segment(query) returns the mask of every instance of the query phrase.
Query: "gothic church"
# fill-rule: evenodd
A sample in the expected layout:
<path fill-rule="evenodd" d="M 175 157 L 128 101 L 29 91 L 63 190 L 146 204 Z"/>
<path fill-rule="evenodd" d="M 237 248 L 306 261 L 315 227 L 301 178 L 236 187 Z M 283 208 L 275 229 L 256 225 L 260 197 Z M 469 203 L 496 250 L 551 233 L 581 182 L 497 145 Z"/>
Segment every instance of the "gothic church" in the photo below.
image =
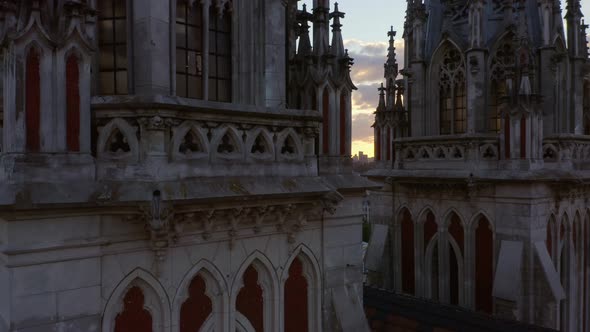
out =
<path fill-rule="evenodd" d="M 590 331 L 590 179 L 590 72 L 586 34 L 579 0 L 568 0 L 563 14 L 558 0 L 408 0 L 406 20 L 403 30 L 405 68 L 399 71 L 394 44 L 395 31 L 389 32 L 390 46 L 385 69 L 385 80 L 375 117 L 375 154 L 379 167 L 368 174 L 369 178 L 382 182 L 382 189 L 371 192 L 371 221 L 387 228 L 389 236 L 385 239 L 382 264 L 372 268 L 370 283 L 393 291 L 562 331 Z"/>

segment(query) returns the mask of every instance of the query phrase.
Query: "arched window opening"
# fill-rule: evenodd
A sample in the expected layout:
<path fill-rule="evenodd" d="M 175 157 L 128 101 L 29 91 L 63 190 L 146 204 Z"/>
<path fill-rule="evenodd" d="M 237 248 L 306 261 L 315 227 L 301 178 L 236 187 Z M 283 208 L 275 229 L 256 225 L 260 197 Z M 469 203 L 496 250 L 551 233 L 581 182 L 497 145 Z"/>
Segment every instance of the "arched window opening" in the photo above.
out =
<path fill-rule="evenodd" d="M 149 311 L 144 308 L 144 294 L 140 287 L 135 286 L 130 288 L 124 297 L 123 302 L 123 311 L 116 316 L 114 332 L 152 332 L 152 317 Z"/>
<path fill-rule="evenodd" d="M 347 155 L 347 113 L 348 109 L 347 104 L 347 95 L 343 93 L 340 97 L 340 151 L 340 155 Z"/>
<path fill-rule="evenodd" d="M 424 225 L 424 242 L 425 248 L 426 248 L 431 240 L 437 232 L 438 231 L 438 227 L 435 221 L 434 213 L 430 212 L 427 215 L 425 224 Z"/>
<path fill-rule="evenodd" d="M 264 332 L 263 301 L 263 290 L 258 281 L 258 272 L 251 264 L 245 271 L 243 277 L 243 285 L 236 299 L 236 308 L 240 313 L 246 317 L 254 328 L 256 332 Z"/>
<path fill-rule="evenodd" d="M 450 224 L 449 225 L 449 233 L 457 243 L 462 254 L 464 251 L 464 232 L 462 224 L 460 219 L 457 214 L 453 213 Z"/>
<path fill-rule="evenodd" d="M 499 109 L 500 99 L 504 94 L 503 84 L 497 80 L 492 80 L 490 83 L 490 94 L 488 108 L 489 117 L 489 121 L 488 130 L 493 133 L 499 133 L 501 126 L 501 118 L 499 113 Z"/>
<path fill-rule="evenodd" d="M 438 241 L 437 239 L 432 250 L 431 261 L 431 299 L 438 302 L 439 296 L 439 265 L 438 260 L 439 262 L 438 245 Z"/>
<path fill-rule="evenodd" d="M 330 96 L 328 88 L 326 87 L 323 92 L 322 105 L 322 114 L 323 118 L 322 129 L 322 150 L 324 154 L 328 154 L 330 145 Z"/>
<path fill-rule="evenodd" d="M 79 71 L 79 61 L 77 55 L 71 54 L 66 61 L 66 123 L 67 127 L 66 132 L 66 136 L 67 150 L 70 151 L 76 152 L 80 150 L 80 99 L 79 82 L 80 78 Z"/>
<path fill-rule="evenodd" d="M 37 50 L 33 48 L 31 48 L 28 53 L 26 61 L 26 99 L 25 103 L 26 125 L 26 147 L 28 152 L 40 152 L 40 104 L 41 100 L 40 85 L 40 56 Z"/>
<path fill-rule="evenodd" d="M 128 93 L 128 72 L 127 49 L 127 35 L 126 0 L 102 0 L 97 2 L 98 8 L 98 29 L 100 54 L 99 59 L 99 94 L 104 95 L 116 95 Z"/>
<path fill-rule="evenodd" d="M 307 332 L 309 329 L 308 304 L 308 283 L 303 273 L 303 264 L 299 258 L 295 258 L 291 264 L 289 271 L 289 277 L 285 284 L 285 298 L 284 302 L 285 328 L 285 332 Z"/>
<path fill-rule="evenodd" d="M 212 301 L 206 293 L 206 281 L 198 274 L 191 282 L 189 286 L 189 298 L 182 304 L 180 316 L 180 332 L 190 332 L 199 331 L 210 315 L 211 315 L 213 306 Z"/>
<path fill-rule="evenodd" d="M 211 6 L 209 17 L 209 75 L 208 80 L 209 100 L 223 102 L 231 102 L 231 78 L 232 74 L 231 51 L 232 42 L 231 37 L 231 33 L 232 27 L 230 14 L 225 11 L 220 16 L 215 6 Z"/>
<path fill-rule="evenodd" d="M 488 115 L 489 119 L 488 124 L 488 128 L 490 132 L 499 133 L 501 128 L 501 118 L 499 110 L 500 100 L 503 97 L 507 95 L 505 79 L 509 70 L 515 65 L 515 51 L 509 35 L 500 45 L 496 51 L 493 58 L 490 70 L 491 74 L 490 81 L 490 87 L 488 107 Z"/>
<path fill-rule="evenodd" d="M 408 210 L 404 210 L 401 220 L 402 242 L 402 289 L 404 293 L 415 295 L 415 273 L 414 266 L 415 268 L 414 253 L 414 226 L 411 215 Z"/>
<path fill-rule="evenodd" d="M 176 96 L 198 99 L 203 99 L 203 17 L 202 6 L 198 2 L 191 6 L 189 5 L 189 1 L 183 0 L 177 0 L 176 14 Z"/>
<path fill-rule="evenodd" d="M 443 56 L 439 71 L 439 129 L 441 135 L 452 134 L 460 134 L 466 132 L 466 112 L 467 106 L 465 82 L 465 69 L 461 53 L 456 49 L 452 47 L 447 47 Z"/>
<path fill-rule="evenodd" d="M 493 313 L 493 300 L 492 296 L 493 280 L 493 233 L 492 228 L 488 220 L 482 217 L 479 221 L 475 232 L 476 250 L 475 255 L 476 259 L 475 266 L 475 285 L 476 289 L 475 294 L 476 306 L 476 310 L 491 314 Z"/>

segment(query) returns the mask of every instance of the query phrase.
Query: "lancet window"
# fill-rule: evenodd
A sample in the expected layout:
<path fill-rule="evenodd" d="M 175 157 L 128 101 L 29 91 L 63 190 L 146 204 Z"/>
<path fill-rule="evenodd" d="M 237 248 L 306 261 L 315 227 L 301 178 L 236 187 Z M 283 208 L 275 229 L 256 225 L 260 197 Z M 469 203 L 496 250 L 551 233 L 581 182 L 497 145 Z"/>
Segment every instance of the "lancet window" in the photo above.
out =
<path fill-rule="evenodd" d="M 506 80 L 508 72 L 515 65 L 514 50 L 513 44 L 508 41 L 504 41 L 498 48 L 493 58 L 490 70 L 491 74 L 490 81 L 489 99 L 488 106 L 488 130 L 491 132 L 499 133 L 501 128 L 501 117 L 499 113 L 499 109 L 500 99 L 507 94 L 506 85 Z"/>
<path fill-rule="evenodd" d="M 467 103 L 466 99 L 465 78 L 465 68 L 462 57 L 459 51 L 453 48 L 448 48 L 445 52 L 440 65 L 439 80 L 439 114 L 440 124 L 439 129 L 441 135 L 452 134 L 460 134 L 466 132 Z"/>
<path fill-rule="evenodd" d="M 232 63 L 231 56 L 232 40 L 231 36 L 232 30 L 232 21 L 231 12 L 226 8 L 220 11 L 216 5 L 212 4 L 205 6 L 199 1 L 178 0 L 176 8 L 176 94 L 182 97 L 196 99 L 207 99 L 211 101 L 230 102 L 232 91 Z"/>
<path fill-rule="evenodd" d="M 127 29 L 126 0 L 102 0 L 97 2 L 99 15 L 98 17 L 99 43 L 100 52 L 99 63 L 99 94 L 105 95 L 128 94 L 128 72 L 127 49 Z"/>

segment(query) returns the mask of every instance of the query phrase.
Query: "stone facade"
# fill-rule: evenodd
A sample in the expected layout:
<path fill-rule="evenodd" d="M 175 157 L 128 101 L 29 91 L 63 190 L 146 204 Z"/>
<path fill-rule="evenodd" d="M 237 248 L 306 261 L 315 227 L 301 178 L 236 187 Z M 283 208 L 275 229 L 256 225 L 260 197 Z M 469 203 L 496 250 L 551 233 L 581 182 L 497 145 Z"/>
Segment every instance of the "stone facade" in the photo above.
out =
<path fill-rule="evenodd" d="M 384 184 L 381 190 L 371 192 L 371 222 L 389 226 L 389 236 L 384 242 L 383 264 L 371 272 L 371 283 L 395 291 L 563 331 L 588 331 L 590 327 L 590 255 L 589 164 L 588 107 L 589 87 L 586 27 L 581 21 L 580 1 L 567 1 L 565 20 L 561 16 L 560 1 L 419 1 L 408 1 L 407 15 L 403 33 L 405 69 L 398 71 L 393 44 L 394 32 L 390 32 L 390 50 L 385 69 L 386 86 L 382 88 L 375 123 L 376 155 L 379 168 L 368 173 L 368 177 Z M 567 24 L 567 47 L 563 21 Z M 404 79 L 395 81 L 400 72 Z"/>
<path fill-rule="evenodd" d="M 312 13 L 297 7 L 297 1 L 265 0 L 87 0 L 81 1 L 13 0 L 0 2 L 0 31 L 2 88 L 0 182 L 0 331 L 124 331 L 129 325 L 138 331 L 363 331 L 368 328 L 362 312 L 362 271 L 361 242 L 364 192 L 374 184 L 352 173 L 350 158 L 351 92 L 355 88 L 348 75 L 352 61 L 343 50 L 340 19 L 345 16 L 335 7 L 331 13 L 329 1 L 315 1 Z M 314 26 L 313 53 L 300 49 L 309 39 L 308 21 Z M 334 30 L 331 46 L 328 40 L 330 20 Z"/>

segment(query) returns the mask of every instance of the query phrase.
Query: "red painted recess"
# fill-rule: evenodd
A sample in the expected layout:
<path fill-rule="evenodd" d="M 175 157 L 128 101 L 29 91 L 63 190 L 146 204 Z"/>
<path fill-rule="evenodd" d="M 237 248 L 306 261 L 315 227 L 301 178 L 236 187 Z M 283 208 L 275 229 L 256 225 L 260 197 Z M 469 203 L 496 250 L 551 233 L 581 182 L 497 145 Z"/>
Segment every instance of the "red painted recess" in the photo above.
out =
<path fill-rule="evenodd" d="M 429 212 L 427 215 L 425 224 L 424 225 L 424 249 L 426 249 L 431 240 L 437 232 L 438 227 L 435 221 L 435 217 L 433 213 Z"/>
<path fill-rule="evenodd" d="M 347 109 L 348 111 L 347 104 L 347 99 L 345 94 L 342 94 L 340 100 L 340 155 L 346 155 L 347 153 L 346 145 L 347 141 L 346 137 L 347 129 Z"/>
<path fill-rule="evenodd" d="M 449 232 L 457 243 L 460 249 L 461 253 L 465 252 L 464 251 L 464 233 L 463 228 L 461 222 L 459 218 L 456 214 L 453 214 L 450 225 L 449 226 Z"/>
<path fill-rule="evenodd" d="M 520 144 L 521 142 L 520 149 L 520 155 L 521 159 L 525 159 L 526 157 L 526 149 L 527 139 L 526 122 L 527 120 L 525 116 L 523 115 L 521 119 L 520 128 Z"/>
<path fill-rule="evenodd" d="M 36 152 L 40 151 L 40 100 L 41 96 L 40 91 L 40 60 L 39 53 L 33 48 L 31 48 L 27 56 L 26 65 L 26 100 L 25 104 L 26 122 L 26 149 L 31 152 Z"/>
<path fill-rule="evenodd" d="M 152 332 L 152 318 L 150 312 L 144 308 L 144 296 L 142 290 L 138 287 L 134 285 L 126 294 L 124 298 L 124 307 L 122 312 L 118 314 L 115 320 L 115 327 L 114 332 Z"/>
<path fill-rule="evenodd" d="M 322 113 L 323 117 L 322 132 L 322 137 L 323 145 L 322 143 L 323 148 L 322 149 L 324 154 L 328 154 L 329 150 L 330 142 L 329 143 L 330 135 L 330 110 L 329 112 L 330 105 L 329 96 L 329 92 L 327 88 L 325 88 L 323 93 L 322 104 Z"/>
<path fill-rule="evenodd" d="M 67 58 L 66 67 L 66 98 L 67 130 L 66 139 L 68 151 L 76 152 L 80 151 L 80 102 L 79 81 L 80 77 L 79 72 L 79 62 L 76 55 L 72 54 Z"/>
<path fill-rule="evenodd" d="M 460 254 L 463 254 L 464 250 L 464 233 L 462 225 L 459 218 L 456 214 L 453 214 L 451 218 L 451 222 L 449 226 L 449 233 L 452 237 L 457 243 L 459 247 L 459 252 L 455 251 L 452 246 L 449 245 L 449 249 L 450 269 L 449 267 L 450 275 L 450 300 L 451 304 L 455 305 L 459 305 L 459 264 Z"/>
<path fill-rule="evenodd" d="M 415 291 L 415 273 L 414 266 L 415 268 L 414 253 L 414 227 L 411 216 L 408 210 L 404 209 L 402 216 L 401 226 L 402 236 L 402 244 L 401 242 L 402 250 L 402 289 L 404 293 L 414 295 Z"/>
<path fill-rule="evenodd" d="M 289 277 L 285 284 L 285 300 L 284 307 L 285 323 L 284 332 L 307 332 L 309 329 L 308 304 L 308 283 L 303 274 L 303 264 L 299 258 L 295 258 L 289 269 Z"/>
<path fill-rule="evenodd" d="M 206 281 L 198 274 L 191 282 L 189 286 L 189 298 L 181 305 L 180 324 L 180 332 L 190 332 L 199 331 L 212 312 L 212 302 L 206 293 Z"/>
<path fill-rule="evenodd" d="M 263 290 L 258 281 L 258 273 L 254 267 L 251 264 L 244 273 L 243 280 L 244 285 L 241 289 L 237 297 L 236 303 L 236 307 L 239 312 L 247 318 L 256 332 L 264 332 L 263 315 Z"/>
<path fill-rule="evenodd" d="M 511 148 L 510 135 L 510 119 L 511 118 L 507 117 L 504 120 L 504 137 L 505 159 L 511 159 L 511 151 L 510 146 Z"/>
<path fill-rule="evenodd" d="M 476 291 L 476 310 L 491 314 L 493 313 L 493 300 L 492 296 L 493 280 L 493 232 L 490 224 L 487 219 L 482 218 L 479 223 L 475 233 L 476 243 L 476 269 L 475 273 Z"/>
<path fill-rule="evenodd" d="M 386 139 L 387 145 L 386 149 L 387 153 L 387 161 L 391 160 L 391 128 L 388 128 L 387 131 L 387 141 Z"/>

